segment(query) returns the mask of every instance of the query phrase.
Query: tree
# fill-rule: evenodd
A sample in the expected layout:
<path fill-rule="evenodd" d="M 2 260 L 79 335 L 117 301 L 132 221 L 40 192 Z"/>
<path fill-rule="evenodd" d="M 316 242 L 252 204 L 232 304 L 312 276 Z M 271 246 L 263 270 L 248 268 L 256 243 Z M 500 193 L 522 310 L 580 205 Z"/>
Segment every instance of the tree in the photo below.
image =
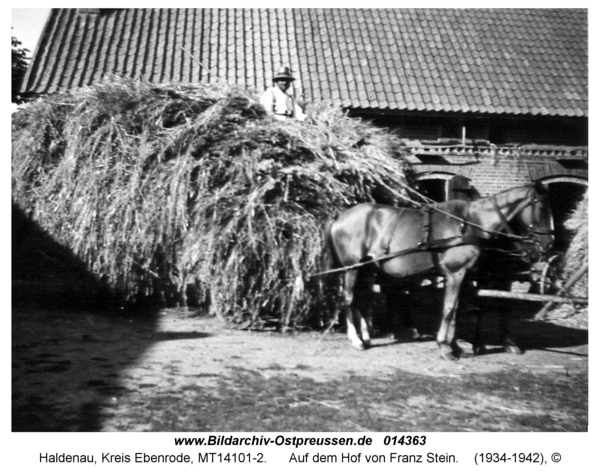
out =
<path fill-rule="evenodd" d="M 28 57 L 29 50 L 21 47 L 22 43 L 15 37 L 11 36 L 12 56 L 12 85 L 11 102 L 19 104 L 25 101 L 19 94 L 19 89 L 23 78 L 27 70 L 29 58 Z"/>

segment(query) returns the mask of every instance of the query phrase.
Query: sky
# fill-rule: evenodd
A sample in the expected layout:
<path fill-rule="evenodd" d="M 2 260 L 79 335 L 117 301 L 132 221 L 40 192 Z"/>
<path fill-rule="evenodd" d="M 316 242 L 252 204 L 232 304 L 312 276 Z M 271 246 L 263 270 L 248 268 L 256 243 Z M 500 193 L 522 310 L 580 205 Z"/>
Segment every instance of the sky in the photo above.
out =
<path fill-rule="evenodd" d="M 11 19 L 12 35 L 22 42 L 22 47 L 30 50 L 30 56 L 33 54 L 50 9 L 43 9 L 33 8 L 21 9 L 13 8 L 11 11 Z"/>

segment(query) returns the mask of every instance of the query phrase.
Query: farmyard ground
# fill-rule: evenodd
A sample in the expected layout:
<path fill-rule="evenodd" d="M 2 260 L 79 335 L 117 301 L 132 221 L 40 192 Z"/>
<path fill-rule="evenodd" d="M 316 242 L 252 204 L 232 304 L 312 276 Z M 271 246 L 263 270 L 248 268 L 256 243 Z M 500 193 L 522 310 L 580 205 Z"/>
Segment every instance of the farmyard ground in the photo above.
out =
<path fill-rule="evenodd" d="M 254 332 L 237 330 L 221 320 L 182 311 L 171 310 L 135 317 L 17 308 L 13 310 L 12 431 L 301 431 L 305 432 L 336 431 L 587 431 L 588 419 L 588 349 L 587 328 L 559 321 L 542 323 L 520 318 L 513 323 L 514 335 L 527 351 L 522 355 L 505 354 L 492 345 L 488 354 L 474 358 L 468 342 L 461 342 L 467 354 L 458 362 L 441 361 L 434 341 L 402 342 L 377 337 L 371 350 L 360 352 L 351 348 L 342 332 L 304 332 L 296 333 Z M 490 337 L 493 343 L 494 328 L 490 322 Z"/>

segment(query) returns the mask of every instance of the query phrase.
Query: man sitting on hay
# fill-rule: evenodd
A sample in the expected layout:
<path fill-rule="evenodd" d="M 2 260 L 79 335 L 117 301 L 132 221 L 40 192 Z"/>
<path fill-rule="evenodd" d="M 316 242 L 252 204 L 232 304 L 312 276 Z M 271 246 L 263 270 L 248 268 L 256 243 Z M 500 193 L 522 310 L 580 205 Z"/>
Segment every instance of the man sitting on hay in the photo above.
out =
<path fill-rule="evenodd" d="M 269 114 L 274 116 L 277 120 L 283 120 L 294 119 L 304 121 L 306 117 L 302 109 L 297 103 L 292 95 L 287 92 L 295 78 L 292 76 L 291 71 L 288 67 L 282 67 L 273 78 L 274 85 L 266 90 L 260 97 L 260 101 Z"/>

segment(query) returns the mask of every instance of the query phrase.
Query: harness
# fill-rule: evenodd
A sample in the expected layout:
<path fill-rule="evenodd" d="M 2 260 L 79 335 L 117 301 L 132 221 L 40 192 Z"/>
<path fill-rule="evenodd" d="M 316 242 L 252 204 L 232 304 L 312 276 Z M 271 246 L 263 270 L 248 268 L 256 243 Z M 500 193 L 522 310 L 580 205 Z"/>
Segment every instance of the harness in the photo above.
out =
<path fill-rule="evenodd" d="M 423 252 L 431 253 L 435 270 L 439 273 L 440 267 L 440 262 L 439 253 L 458 246 L 472 245 L 480 247 L 482 243 L 482 239 L 476 236 L 464 236 L 465 221 L 451 214 L 454 219 L 460 219 L 461 221 L 461 235 L 447 238 L 437 239 L 433 239 L 432 233 L 431 218 L 432 214 L 437 210 L 430 206 L 427 210 L 423 210 L 423 240 L 418 243 L 415 247 L 409 248 L 394 252 L 390 252 L 391 238 L 386 247 L 383 255 L 371 258 L 351 265 L 329 270 L 312 275 L 311 277 L 321 276 L 336 273 L 346 272 L 366 265 L 393 259 L 399 257 L 414 253 Z M 401 220 L 400 216 L 393 228 L 392 237 Z"/>
<path fill-rule="evenodd" d="M 532 243 L 536 246 L 536 250 L 541 254 L 543 254 L 543 250 L 535 235 L 554 235 L 553 231 L 544 231 L 535 229 L 533 224 L 527 225 L 528 232 L 527 236 L 517 236 L 513 230 L 509 222 L 511 220 L 522 212 L 528 207 L 532 206 L 540 201 L 536 198 L 530 197 L 519 204 L 507 218 L 502 212 L 497 201 L 496 196 L 493 196 L 492 202 L 495 210 L 501 219 L 502 222 L 501 227 L 506 230 L 507 236 L 511 237 L 515 242 L 520 254 L 524 258 L 530 258 L 528 251 L 521 247 L 519 241 Z"/>
<path fill-rule="evenodd" d="M 455 219 L 460 220 L 460 235 L 447 238 L 437 239 L 433 239 L 433 233 L 432 216 L 437 210 L 433 207 L 427 207 L 427 209 L 421 211 L 422 215 L 422 225 L 423 239 L 417 243 L 416 247 L 390 253 L 390 246 L 393 234 L 391 236 L 383 256 L 372 260 L 370 262 L 385 260 L 417 252 L 430 252 L 436 273 L 440 271 L 440 258 L 439 253 L 454 247 L 469 245 L 481 246 L 482 239 L 475 236 L 464 236 L 465 225 L 465 221 L 461 218 L 451 215 Z M 394 230 L 394 232 L 400 221 L 400 216 Z"/>
<path fill-rule="evenodd" d="M 430 248 L 436 244 L 432 237 L 432 228 L 431 224 L 432 218 L 433 208 L 430 206 L 424 214 L 424 219 L 423 228 L 425 235 L 425 247 Z M 435 271 L 439 273 L 440 271 L 440 257 L 438 252 L 432 252 L 431 255 Z M 462 235 L 464 230 L 464 226 L 461 226 L 461 234 L 460 238 L 464 237 Z"/>
<path fill-rule="evenodd" d="M 537 239 L 531 237 L 517 236 L 508 222 L 528 207 L 540 201 L 531 197 L 519 204 L 508 218 L 502 213 L 495 195 L 492 200 L 494 208 L 502 222 L 502 228 L 506 229 L 506 233 L 500 231 L 486 229 L 474 223 L 467 223 L 464 219 L 438 209 L 433 206 L 427 206 L 427 210 L 423 210 L 423 239 L 414 247 L 394 252 L 390 252 L 392 236 L 400 223 L 400 216 L 397 221 L 383 255 L 359 262 L 355 264 L 318 273 L 310 277 L 316 277 L 336 273 L 346 272 L 366 265 L 391 259 L 418 252 L 431 252 L 434 267 L 439 273 L 440 261 L 439 253 L 454 247 L 469 245 L 482 247 L 483 238 L 477 236 L 464 234 L 466 224 L 472 227 L 480 229 L 489 234 L 504 236 L 516 241 L 532 241 L 541 252 L 541 245 Z M 432 214 L 435 212 L 441 213 L 461 222 L 460 235 L 441 239 L 433 239 L 432 232 Z M 533 225 L 527 226 L 531 235 L 551 235 L 554 231 L 546 231 L 536 230 Z"/>

